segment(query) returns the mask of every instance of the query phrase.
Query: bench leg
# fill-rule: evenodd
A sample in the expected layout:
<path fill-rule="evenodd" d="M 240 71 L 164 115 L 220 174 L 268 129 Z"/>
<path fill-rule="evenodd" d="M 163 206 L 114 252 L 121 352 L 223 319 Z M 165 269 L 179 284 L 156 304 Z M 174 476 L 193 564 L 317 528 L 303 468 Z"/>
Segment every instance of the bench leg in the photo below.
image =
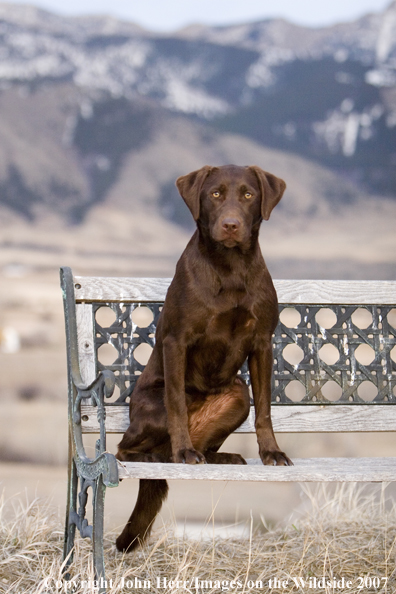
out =
<path fill-rule="evenodd" d="M 63 576 L 66 581 L 71 579 L 68 569 L 73 560 L 73 550 L 75 537 L 76 527 L 78 527 L 83 537 L 91 536 L 93 547 L 93 559 L 95 578 L 99 582 L 98 594 L 106 594 L 106 589 L 103 539 L 104 529 L 104 501 L 106 488 L 101 474 L 95 481 L 88 480 L 84 482 L 93 489 L 93 524 L 91 528 L 87 523 L 87 520 L 80 518 L 81 512 L 85 515 L 85 508 L 87 500 L 86 488 L 80 492 L 85 495 L 80 502 L 82 509 L 77 510 L 78 480 L 78 476 L 76 466 L 72 458 L 69 466 L 68 497 L 66 511 L 65 534 L 63 556 L 64 567 L 63 570 Z"/>
<path fill-rule="evenodd" d="M 92 536 L 93 546 L 93 556 L 95 576 L 95 580 L 98 580 L 99 586 L 99 594 L 106 594 L 106 588 L 103 541 L 104 527 L 104 501 L 106 488 L 104 484 L 102 474 L 97 478 L 94 491 L 93 508 L 93 532 Z"/>
<path fill-rule="evenodd" d="M 68 477 L 68 489 L 66 509 L 65 530 L 63 555 L 64 569 L 64 578 L 67 580 L 71 579 L 68 570 L 68 569 L 73 560 L 73 551 L 75 536 L 76 526 L 74 522 L 70 522 L 70 517 L 77 513 L 77 503 L 78 479 L 77 470 L 72 456 L 69 456 Z"/>

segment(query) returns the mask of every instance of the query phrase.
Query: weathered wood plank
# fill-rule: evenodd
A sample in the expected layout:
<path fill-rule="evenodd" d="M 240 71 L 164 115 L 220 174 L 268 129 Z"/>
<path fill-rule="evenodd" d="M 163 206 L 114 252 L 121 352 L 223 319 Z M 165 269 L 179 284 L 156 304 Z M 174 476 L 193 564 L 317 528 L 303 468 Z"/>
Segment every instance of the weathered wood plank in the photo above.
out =
<path fill-rule="evenodd" d="M 95 277 L 74 277 L 76 301 L 108 301 L 127 302 L 164 301 L 167 290 L 172 279 L 168 278 L 137 278 Z"/>
<path fill-rule="evenodd" d="M 353 281 L 323 280 L 275 280 L 274 283 L 277 291 L 279 303 L 284 303 L 329 304 L 333 303 L 338 304 L 396 304 L 396 281 Z"/>
<path fill-rule="evenodd" d="M 306 405 L 280 406 L 272 406 L 272 419 L 275 433 L 341 432 L 363 432 L 396 431 L 396 406 L 392 405 L 331 405 L 327 406 L 317 405 Z M 124 433 L 129 425 L 129 410 L 127 406 L 106 406 L 106 432 L 111 433 Z M 84 405 L 82 409 L 82 428 L 84 433 L 95 433 L 99 430 L 95 407 Z M 255 432 L 254 425 L 254 411 L 252 407 L 248 420 L 235 432 L 242 433 L 250 433 Z"/>
<path fill-rule="evenodd" d="M 348 281 L 318 280 L 274 280 L 280 303 L 286 303 L 329 304 L 333 303 L 346 304 L 396 304 L 396 281 Z M 139 302 L 150 301 L 164 301 L 171 279 L 165 278 L 127 278 L 85 277 L 75 276 L 75 292 L 77 301 L 117 301 L 122 302 L 135 301 Z"/>
<path fill-rule="evenodd" d="M 315 458 L 313 459 L 295 459 L 293 467 L 275 466 L 263 466 L 260 460 L 248 460 L 248 465 L 198 465 L 118 462 L 119 478 L 174 479 L 206 480 L 241 481 L 266 481 L 333 482 L 390 482 L 396 480 L 396 458 Z"/>
<path fill-rule="evenodd" d="M 94 346 L 94 339 L 93 320 L 92 305 L 83 303 L 76 304 L 77 333 L 78 341 L 79 364 L 81 376 L 85 384 L 88 385 L 96 379 L 96 360 Z"/>
<path fill-rule="evenodd" d="M 359 404 L 354 405 L 277 405 L 272 407 L 272 419 L 275 432 L 282 433 L 337 432 L 363 432 L 392 431 L 396 430 L 396 406 L 390 405 L 369 405 Z M 237 431 L 243 433 L 248 433 L 254 431 L 254 410 L 252 406 L 249 418 Z"/>

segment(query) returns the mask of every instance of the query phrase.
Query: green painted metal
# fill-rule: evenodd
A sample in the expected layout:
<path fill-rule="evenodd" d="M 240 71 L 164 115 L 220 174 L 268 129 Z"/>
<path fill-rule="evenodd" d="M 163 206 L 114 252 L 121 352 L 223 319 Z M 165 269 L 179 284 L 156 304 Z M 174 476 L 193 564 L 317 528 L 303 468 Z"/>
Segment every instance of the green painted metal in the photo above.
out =
<path fill-rule="evenodd" d="M 69 568 L 73 559 L 73 551 L 76 527 L 83 538 L 91 538 L 93 544 L 95 579 L 105 578 L 103 546 L 104 501 L 106 487 L 115 487 L 119 484 L 117 461 L 114 455 L 106 451 L 105 406 L 103 402 L 113 394 L 115 379 L 113 372 L 109 370 L 99 371 L 97 378 L 89 385 L 84 385 L 79 368 L 76 312 L 73 275 L 70 268 L 64 267 L 60 272 L 64 306 L 67 349 L 68 387 L 69 458 L 68 471 L 68 495 L 67 499 L 63 561 L 64 579 L 70 579 Z M 89 457 L 84 448 L 81 424 L 81 403 L 96 406 L 100 432 L 94 459 Z M 86 515 L 89 488 L 92 492 L 93 512 L 93 526 L 89 525 Z M 98 591 L 102 594 L 106 590 L 102 588 Z M 79 504 L 77 509 L 77 499 Z"/>

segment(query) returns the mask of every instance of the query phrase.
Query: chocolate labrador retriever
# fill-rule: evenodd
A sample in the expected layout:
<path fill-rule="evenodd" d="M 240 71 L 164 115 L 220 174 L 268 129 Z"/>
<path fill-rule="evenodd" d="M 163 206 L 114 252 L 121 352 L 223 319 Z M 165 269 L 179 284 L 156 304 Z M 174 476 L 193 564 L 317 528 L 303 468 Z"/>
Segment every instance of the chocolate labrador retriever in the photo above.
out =
<path fill-rule="evenodd" d="M 176 185 L 197 223 L 197 229 L 180 258 L 157 325 L 156 343 L 151 356 L 132 394 L 130 404 L 130 425 L 119 445 L 117 457 L 122 461 L 142 461 L 199 464 L 203 463 L 246 464 L 241 455 L 217 452 L 223 442 L 248 416 L 250 405 L 248 388 L 237 374 L 244 361 L 248 359 L 256 416 L 256 430 L 260 456 L 263 463 L 270 465 L 290 465 L 291 461 L 278 447 L 273 432 L 270 413 L 272 358 L 271 338 L 278 319 L 277 296 L 258 243 L 259 229 L 262 219 L 268 220 L 271 212 L 281 198 L 286 186 L 284 181 L 256 166 L 244 167 L 230 165 L 219 167 L 207 166 L 177 179 Z M 116 543 L 118 550 L 132 550 L 147 537 L 168 490 L 166 480 L 140 480 L 139 494 L 133 513 Z"/>

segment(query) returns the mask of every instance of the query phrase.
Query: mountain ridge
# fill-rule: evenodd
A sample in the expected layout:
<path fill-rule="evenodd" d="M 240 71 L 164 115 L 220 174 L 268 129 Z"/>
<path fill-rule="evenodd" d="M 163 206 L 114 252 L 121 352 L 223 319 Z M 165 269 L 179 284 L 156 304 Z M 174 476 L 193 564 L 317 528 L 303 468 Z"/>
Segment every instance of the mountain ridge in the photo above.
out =
<path fill-rule="evenodd" d="M 291 174 L 291 187 L 299 188 L 301 211 L 307 213 L 306 203 L 311 204 L 311 212 L 358 200 L 360 196 L 396 196 L 396 34 L 396 4 L 394 0 L 384 12 L 332 27 L 311 30 L 279 20 L 223 27 L 158 34 L 110 17 L 63 17 L 30 6 L 0 5 L 0 132 L 3 140 L 0 150 L 0 201 L 33 221 L 43 207 L 55 210 L 73 222 L 81 221 L 93 204 L 116 200 L 128 202 L 128 190 L 123 176 L 128 162 L 143 190 L 142 199 L 180 223 L 186 219 L 175 206 L 171 174 L 162 174 L 164 160 L 173 173 L 182 174 L 184 165 L 197 167 L 215 158 L 222 162 L 227 139 L 239 138 L 240 149 L 231 153 L 235 162 L 246 164 L 246 152 L 256 161 L 282 152 L 290 170 L 298 170 L 290 156 L 305 159 L 307 171 L 317 167 L 315 191 L 312 184 L 313 174 L 305 180 Z M 338 188 L 339 200 L 329 195 L 329 185 Z M 158 138 L 166 138 L 173 151 L 166 151 L 166 143 L 155 145 Z M 144 160 L 151 166 L 138 170 L 134 164 Z M 172 126 L 185 132 L 172 135 Z"/>

